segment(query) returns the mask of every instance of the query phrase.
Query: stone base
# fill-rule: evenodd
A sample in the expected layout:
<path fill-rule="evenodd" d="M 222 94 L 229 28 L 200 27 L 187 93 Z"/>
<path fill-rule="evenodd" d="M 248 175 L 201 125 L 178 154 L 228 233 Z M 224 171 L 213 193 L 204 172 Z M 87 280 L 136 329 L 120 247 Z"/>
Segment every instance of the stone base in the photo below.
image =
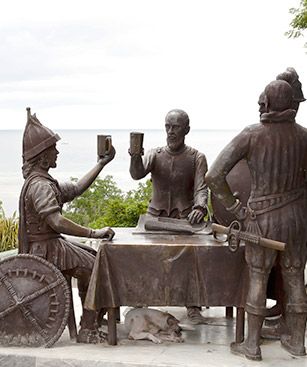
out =
<path fill-rule="evenodd" d="M 207 325 L 193 325 L 194 330 L 183 331 L 184 343 L 173 343 L 169 342 L 158 345 L 146 340 L 135 341 L 127 339 L 127 334 L 122 323 L 118 326 L 119 345 L 110 347 L 108 344 L 92 345 L 79 344 L 70 342 L 67 329 L 58 342 L 51 348 L 34 348 L 0 347 L 0 367 L 7 367 L 121 367 L 215 367 L 219 366 L 236 367 L 255 367 L 255 362 L 233 355 L 230 351 L 230 343 L 235 339 L 235 319 L 225 319 L 225 307 L 203 309 L 202 313 L 207 319 Z M 261 346 L 263 360 L 260 366 L 298 367 L 307 365 L 307 358 L 295 358 L 282 349 L 279 341 L 265 341 Z M 188 324 L 185 308 L 163 308 L 181 320 L 183 324 Z"/>

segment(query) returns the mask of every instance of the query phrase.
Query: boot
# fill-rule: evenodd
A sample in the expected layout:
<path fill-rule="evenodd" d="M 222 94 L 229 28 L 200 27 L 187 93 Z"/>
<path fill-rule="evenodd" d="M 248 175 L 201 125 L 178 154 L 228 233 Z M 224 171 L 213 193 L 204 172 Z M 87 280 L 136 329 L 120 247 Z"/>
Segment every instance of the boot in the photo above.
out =
<path fill-rule="evenodd" d="M 262 360 L 260 345 L 260 334 L 262 325 L 264 318 L 263 316 L 248 314 L 248 334 L 247 338 L 244 342 L 239 344 L 234 342 L 230 344 L 230 348 L 232 353 L 240 355 L 244 355 L 248 359 L 258 361 Z"/>
<path fill-rule="evenodd" d="M 77 343 L 96 344 L 105 342 L 107 335 L 98 329 L 97 322 L 97 313 L 98 312 L 94 311 L 87 310 L 83 308 L 83 313 L 81 318 L 80 327 L 81 325 L 79 332 L 77 336 Z"/>
<path fill-rule="evenodd" d="M 306 318 L 307 314 L 303 314 L 287 313 L 287 323 L 290 333 L 289 335 L 285 334 L 281 334 L 281 344 L 284 349 L 288 351 L 291 355 L 298 356 L 306 356 L 305 343 Z"/>
<path fill-rule="evenodd" d="M 191 322 L 192 323 L 196 325 L 197 324 L 206 324 L 208 321 L 208 319 L 202 316 L 201 311 L 201 307 L 193 306 L 189 306 L 191 307 L 187 307 L 187 314 L 188 318 Z"/>

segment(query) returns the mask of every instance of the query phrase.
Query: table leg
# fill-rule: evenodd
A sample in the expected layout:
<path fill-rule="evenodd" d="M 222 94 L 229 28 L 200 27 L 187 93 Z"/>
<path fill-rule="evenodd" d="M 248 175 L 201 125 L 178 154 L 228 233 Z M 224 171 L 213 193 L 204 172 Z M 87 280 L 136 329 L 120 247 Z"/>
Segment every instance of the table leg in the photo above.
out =
<path fill-rule="evenodd" d="M 226 318 L 233 318 L 233 307 L 228 307 L 230 306 L 226 307 Z"/>
<path fill-rule="evenodd" d="M 117 343 L 117 334 L 116 321 L 117 311 L 116 313 L 117 308 L 108 308 L 108 344 L 111 345 L 116 345 Z"/>
<path fill-rule="evenodd" d="M 117 307 L 116 310 L 116 322 L 119 323 L 120 323 L 121 319 L 120 321 L 120 307 Z"/>
<path fill-rule="evenodd" d="M 244 328 L 245 316 L 245 312 L 243 307 L 237 307 L 236 318 L 236 337 L 235 339 L 236 343 L 240 343 L 243 342 L 244 338 Z"/>

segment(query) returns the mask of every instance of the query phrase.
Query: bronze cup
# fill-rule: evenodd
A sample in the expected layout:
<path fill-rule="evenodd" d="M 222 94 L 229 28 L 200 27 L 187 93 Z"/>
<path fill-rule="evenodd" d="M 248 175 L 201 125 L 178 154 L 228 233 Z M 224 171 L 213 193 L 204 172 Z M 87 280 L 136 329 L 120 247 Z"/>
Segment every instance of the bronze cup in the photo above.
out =
<path fill-rule="evenodd" d="M 130 135 L 130 146 L 129 153 L 132 155 L 142 155 L 144 151 L 143 148 L 143 142 L 144 134 L 139 132 L 131 132 Z"/>
<path fill-rule="evenodd" d="M 101 158 L 105 157 L 106 155 L 110 154 L 110 153 L 112 146 L 112 139 L 111 135 L 97 135 L 97 150 L 98 160 Z"/>

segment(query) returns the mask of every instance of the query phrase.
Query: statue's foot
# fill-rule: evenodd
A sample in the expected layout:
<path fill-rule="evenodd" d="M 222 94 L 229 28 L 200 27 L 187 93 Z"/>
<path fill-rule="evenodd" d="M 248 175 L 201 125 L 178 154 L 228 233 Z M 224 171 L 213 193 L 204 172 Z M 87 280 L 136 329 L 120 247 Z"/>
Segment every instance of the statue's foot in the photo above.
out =
<path fill-rule="evenodd" d="M 239 343 L 232 342 L 230 345 L 231 352 L 234 354 L 239 355 L 245 356 L 247 359 L 255 361 L 260 361 L 262 360 L 261 351 L 260 347 L 252 348 L 248 347 L 244 342 L 239 344 Z"/>
<path fill-rule="evenodd" d="M 283 334 L 282 334 L 280 339 L 281 341 L 281 346 L 288 352 L 292 355 L 295 356 L 305 356 L 306 354 L 306 350 L 304 346 L 293 346 L 290 342 L 291 339 L 289 335 Z"/>
<path fill-rule="evenodd" d="M 195 325 L 200 324 L 207 324 L 208 321 L 207 318 L 203 317 L 199 308 L 197 307 L 188 307 L 188 310 L 187 315 L 190 322 Z"/>
<path fill-rule="evenodd" d="M 96 329 L 80 329 L 80 330 L 77 337 L 77 341 L 78 343 L 93 344 L 103 343 L 106 339 L 107 338 L 107 334 L 103 333 L 103 332 Z"/>

